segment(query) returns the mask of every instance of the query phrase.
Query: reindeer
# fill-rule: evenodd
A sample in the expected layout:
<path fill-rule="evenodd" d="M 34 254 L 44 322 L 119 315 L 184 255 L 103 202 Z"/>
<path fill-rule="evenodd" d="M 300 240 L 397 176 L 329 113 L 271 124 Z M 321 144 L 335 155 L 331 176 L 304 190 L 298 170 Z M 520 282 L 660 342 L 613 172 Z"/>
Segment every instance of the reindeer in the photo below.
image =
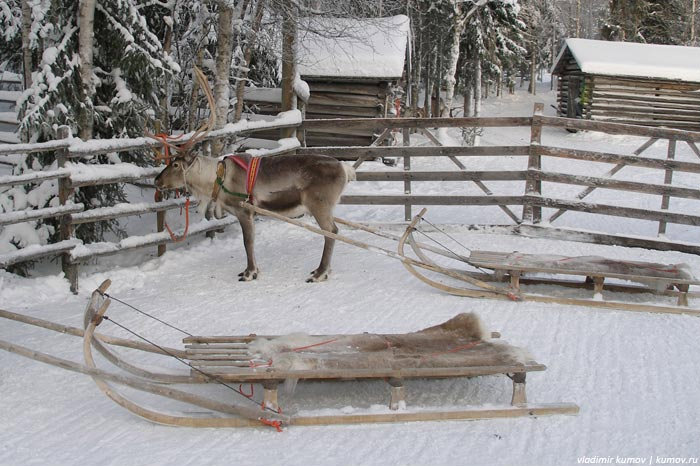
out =
<path fill-rule="evenodd" d="M 245 251 L 247 256 L 247 268 L 239 274 L 240 281 L 256 280 L 260 272 L 254 256 L 254 213 L 244 207 L 244 202 L 288 216 L 297 216 L 308 211 L 314 218 L 322 230 L 337 233 L 338 229 L 333 218 L 333 211 L 346 184 L 355 178 L 354 168 L 331 157 L 322 155 L 283 155 L 255 158 L 245 154 L 220 160 L 191 153 L 192 146 L 204 137 L 208 128 L 199 128 L 186 144 L 178 149 L 178 154 L 154 180 L 157 189 L 176 189 L 185 188 L 203 202 L 208 199 L 218 211 L 226 211 L 236 216 L 241 226 Z M 335 240 L 326 236 L 320 265 L 312 273 L 306 282 L 318 282 L 326 280 L 330 272 L 330 264 Z M 209 99 L 211 109 L 215 108 L 208 85 L 200 70 L 195 70 Z M 257 169 L 257 178 L 251 185 L 248 168 L 255 165 Z"/>

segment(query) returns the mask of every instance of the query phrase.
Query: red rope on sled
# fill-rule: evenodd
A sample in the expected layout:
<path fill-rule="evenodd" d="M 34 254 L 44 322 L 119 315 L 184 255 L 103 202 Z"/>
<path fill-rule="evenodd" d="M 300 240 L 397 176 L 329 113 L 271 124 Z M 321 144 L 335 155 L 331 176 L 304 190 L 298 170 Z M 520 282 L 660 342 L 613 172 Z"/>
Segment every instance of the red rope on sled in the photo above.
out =
<path fill-rule="evenodd" d="M 239 384 L 239 393 L 244 396 L 250 399 L 252 399 L 254 395 L 254 385 L 251 383 L 249 384 L 250 392 L 249 394 L 245 393 L 242 388 L 243 384 L 241 384 L 243 383 Z"/>
<path fill-rule="evenodd" d="M 333 339 L 322 342 L 301 347 L 293 348 L 290 350 L 293 352 L 297 352 L 306 349 L 331 343 L 336 341 L 340 338 L 337 338 Z"/>
<path fill-rule="evenodd" d="M 264 418 L 260 418 L 260 422 L 265 425 L 267 425 L 276 428 L 277 432 L 282 432 L 281 423 L 281 421 L 277 420 L 273 421 Z"/>

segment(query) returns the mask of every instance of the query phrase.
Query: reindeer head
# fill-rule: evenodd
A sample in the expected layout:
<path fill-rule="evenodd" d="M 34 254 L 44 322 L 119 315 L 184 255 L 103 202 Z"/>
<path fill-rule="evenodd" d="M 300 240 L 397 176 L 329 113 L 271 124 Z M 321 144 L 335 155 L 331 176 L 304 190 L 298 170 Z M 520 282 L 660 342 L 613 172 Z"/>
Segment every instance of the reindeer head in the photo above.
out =
<path fill-rule="evenodd" d="M 170 189 L 178 189 L 186 186 L 186 175 L 188 170 L 195 161 L 196 157 L 187 153 L 186 155 L 176 157 L 158 174 L 154 180 L 154 184 L 156 188 L 161 190 Z"/>
<path fill-rule="evenodd" d="M 205 75 L 198 67 L 194 67 L 194 74 L 199 86 L 203 89 L 208 101 L 209 111 L 209 119 L 201 126 L 182 144 L 178 146 L 169 143 L 165 138 L 161 139 L 151 135 L 151 137 L 158 139 L 169 148 L 179 154 L 168 164 L 154 180 L 155 186 L 159 189 L 176 189 L 185 187 L 187 185 L 186 176 L 189 169 L 196 160 L 197 156 L 193 152 L 193 147 L 205 137 L 211 130 L 215 123 L 214 98 Z"/>

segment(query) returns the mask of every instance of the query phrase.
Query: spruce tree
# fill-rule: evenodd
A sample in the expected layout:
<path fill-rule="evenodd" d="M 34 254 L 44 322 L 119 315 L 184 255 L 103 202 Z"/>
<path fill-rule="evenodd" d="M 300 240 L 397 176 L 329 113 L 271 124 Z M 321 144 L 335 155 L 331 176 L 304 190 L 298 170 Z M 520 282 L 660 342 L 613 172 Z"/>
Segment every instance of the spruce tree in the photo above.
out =
<path fill-rule="evenodd" d="M 94 113 L 94 138 L 140 137 L 147 130 L 153 132 L 153 122 L 159 111 L 159 97 L 165 93 L 166 82 L 181 69 L 171 57 L 163 53 L 160 38 L 152 32 L 147 18 L 162 16 L 166 8 L 156 2 L 141 7 L 136 0 L 105 0 L 97 3 L 95 18 L 93 82 L 95 86 L 95 94 L 89 103 Z M 59 125 L 68 125 L 74 134 L 78 134 L 78 117 L 80 110 L 80 83 L 77 37 L 78 2 L 43 1 L 33 2 L 30 48 L 39 59 L 32 76 L 32 86 L 25 90 L 19 102 L 20 133 L 24 142 L 38 142 L 56 139 Z M 37 186 L 29 185 L 0 193 L 3 211 L 45 207 L 57 204 L 57 192 L 54 181 Z M 120 184 L 76 189 L 75 200 L 90 206 L 108 206 L 125 200 L 124 189 Z M 37 233 L 31 239 L 25 230 L 23 235 L 3 232 L 6 242 L 4 247 L 23 247 L 32 243 L 43 243 L 56 238 L 55 225 L 36 222 L 34 228 Z M 122 233 L 116 221 L 80 225 L 76 230 L 76 236 L 88 242 L 101 240 L 106 232 Z M 93 164 L 121 161 L 144 165 L 151 164 L 151 159 L 146 153 L 121 153 L 95 157 L 81 162 Z M 16 166 L 12 172 L 18 174 L 28 169 L 36 170 L 55 167 L 55 154 L 45 154 L 37 157 L 28 156 L 25 162 Z M 15 46 L 19 32 L 3 35 L 0 56 L 6 57 L 20 52 Z M 7 13 L 1 8 L 3 21 L 9 21 Z"/>

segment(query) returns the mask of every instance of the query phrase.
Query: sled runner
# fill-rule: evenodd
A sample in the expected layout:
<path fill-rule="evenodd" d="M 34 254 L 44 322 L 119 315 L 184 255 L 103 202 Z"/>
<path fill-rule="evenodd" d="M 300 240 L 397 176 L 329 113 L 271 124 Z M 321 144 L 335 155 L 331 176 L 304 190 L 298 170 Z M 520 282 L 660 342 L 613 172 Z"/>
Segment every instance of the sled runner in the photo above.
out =
<path fill-rule="evenodd" d="M 307 223 L 281 215 L 246 203 L 245 208 L 262 215 L 278 219 L 324 236 L 399 260 L 411 274 L 428 285 L 457 296 L 573 305 L 641 312 L 680 314 L 700 316 L 700 309 L 688 307 L 689 298 L 700 298 L 700 293 L 689 291 L 689 287 L 700 283 L 684 264 L 661 264 L 633 261 L 624 261 L 590 257 L 557 257 L 483 251 L 471 251 L 469 256 L 460 255 L 443 247 L 435 247 L 416 241 L 414 234 L 427 209 L 423 209 L 408 226 L 402 236 L 393 235 L 368 226 L 337 218 L 335 222 L 398 242 L 397 252 L 323 230 Z M 565 288 L 593 288 L 593 297 L 572 297 L 525 292 L 520 288 L 520 284 L 556 285 Z M 615 297 L 631 294 L 649 294 L 675 297 L 677 305 L 668 305 L 603 299 L 603 290 L 619 293 Z M 544 273 L 548 275 L 577 275 L 585 277 L 585 281 L 565 280 L 538 275 L 535 279 L 522 276 L 535 273 Z M 428 253 L 435 254 L 457 262 L 458 268 L 445 266 L 434 261 Z M 605 279 L 618 279 L 646 284 L 642 286 L 623 283 L 605 283 Z M 414 252 L 415 258 L 408 255 L 407 246 Z M 500 285 L 505 277 L 510 281 L 509 285 Z M 464 269 L 466 263 L 472 270 Z M 494 273 L 489 273 L 485 269 L 491 269 Z"/>
<path fill-rule="evenodd" d="M 83 338 L 84 365 L 31 350 L 22 346 L 0 341 L 1 349 L 69 370 L 91 376 L 105 395 L 134 414 L 156 423 L 193 427 L 234 427 L 268 425 L 278 428 L 290 425 L 314 425 L 496 418 L 578 413 L 578 406 L 572 403 L 528 404 L 525 390 L 526 373 L 536 371 L 545 371 L 546 367 L 534 361 L 525 351 L 495 339 L 499 335 L 484 333 L 475 314 L 461 314 L 442 324 L 408 334 L 392 334 L 248 336 L 191 336 L 184 339 L 184 349 L 165 348 L 152 342 L 115 338 L 96 333 L 96 328 L 106 320 L 123 328 L 106 313 L 112 301 L 106 291 L 110 283 L 106 280 L 92 295 L 86 309 L 83 330 L 0 310 L 0 316 Z M 289 413 L 280 409 L 277 388 L 284 380 L 361 380 L 366 379 L 386 380 L 390 389 L 389 408 L 346 414 L 340 410 L 331 414 Z M 414 377 L 420 379 L 489 376 L 506 375 L 512 379 L 513 389 L 509 406 L 411 407 L 403 382 Z M 107 345 L 127 347 L 175 358 L 190 369 L 178 373 L 157 371 L 128 362 Z M 176 414 L 155 410 L 129 398 L 122 390 L 124 386 L 205 409 L 195 414 Z M 208 398 L 172 385 L 219 384 L 249 399 L 247 405 Z M 261 402 L 234 386 L 242 383 L 261 384 L 265 391 Z M 128 374 L 106 371 L 97 367 L 94 350 Z"/>

